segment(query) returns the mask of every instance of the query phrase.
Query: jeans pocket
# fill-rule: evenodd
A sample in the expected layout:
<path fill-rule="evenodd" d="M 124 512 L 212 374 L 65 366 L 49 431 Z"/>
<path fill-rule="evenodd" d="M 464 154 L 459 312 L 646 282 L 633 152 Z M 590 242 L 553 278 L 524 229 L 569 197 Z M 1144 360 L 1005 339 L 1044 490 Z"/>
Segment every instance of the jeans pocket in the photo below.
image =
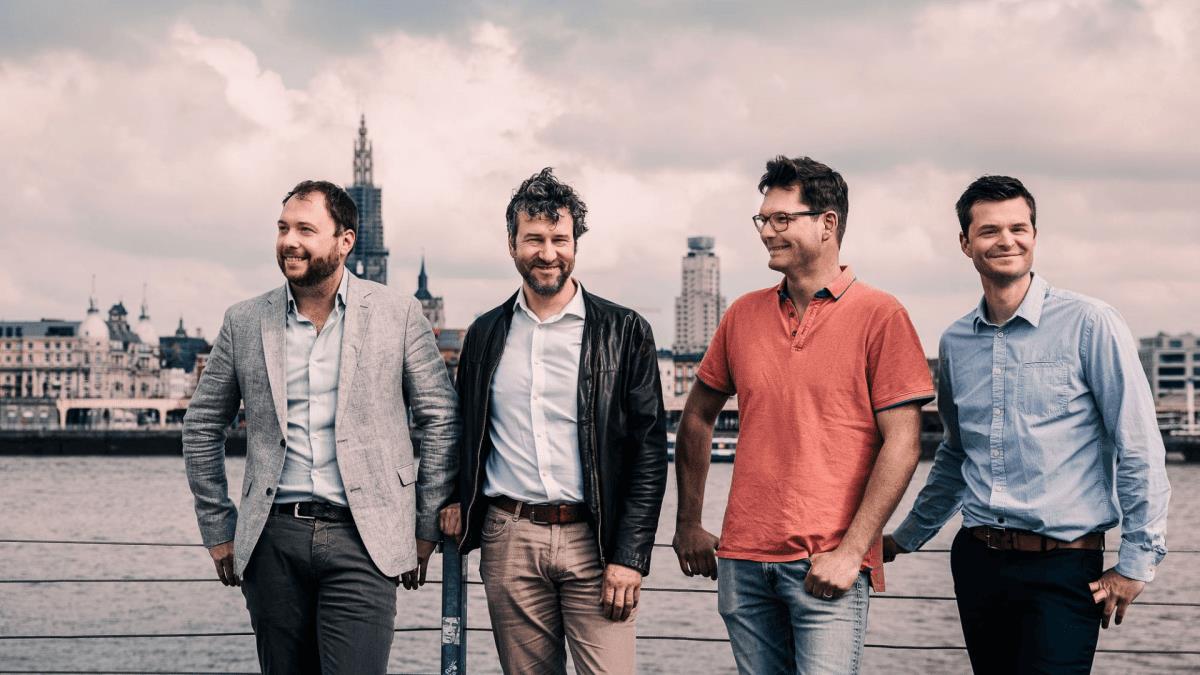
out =
<path fill-rule="evenodd" d="M 503 534 L 512 520 L 511 518 L 494 515 L 490 513 L 486 516 L 481 533 L 482 540 L 494 540 Z"/>

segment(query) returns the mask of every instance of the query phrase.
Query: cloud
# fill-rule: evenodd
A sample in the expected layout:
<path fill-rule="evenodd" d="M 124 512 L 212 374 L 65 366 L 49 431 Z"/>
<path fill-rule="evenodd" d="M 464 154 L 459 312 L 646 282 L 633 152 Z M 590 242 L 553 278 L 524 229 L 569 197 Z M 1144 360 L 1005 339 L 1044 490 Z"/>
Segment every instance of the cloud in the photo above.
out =
<path fill-rule="evenodd" d="M 308 3 L 271 2 L 264 8 L 207 4 L 147 12 L 146 18 L 121 24 L 121 43 L 92 44 L 67 28 L 49 31 L 44 45 L 27 36 L 0 50 L 0 184 L 6 185 L 5 267 L 0 279 L 0 316 L 82 315 L 91 273 L 98 274 L 103 303 L 135 299 L 146 280 L 160 331 L 169 332 L 180 313 L 212 334 L 226 305 L 280 283 L 272 257 L 273 225 L 283 193 L 303 177 L 349 180 L 357 116 L 365 111 L 374 145 L 393 284 L 411 290 L 421 253 L 427 256 L 433 292 L 445 295 L 450 324 L 462 326 L 517 287 L 505 243 L 503 209 L 516 184 L 545 165 L 579 188 L 591 208 L 592 231 L 581 241 L 577 272 L 588 288 L 646 312 L 662 345 L 670 344 L 686 235 L 715 235 L 727 297 L 776 282 L 748 218 L 759 206 L 755 185 L 765 159 L 779 152 L 809 154 L 843 171 L 852 189 L 845 257 L 866 281 L 894 293 L 909 306 L 928 351 L 942 328 L 978 301 L 978 279 L 957 248 L 953 203 L 966 183 L 983 172 L 1018 174 L 1040 199 L 1038 268 L 1054 283 L 1113 301 L 1139 333 L 1192 329 L 1200 304 L 1194 265 L 1200 246 L 1192 202 L 1200 187 L 1200 143 L 1193 131 L 1200 95 L 1191 84 L 1199 65 L 1200 8 L 1195 3 L 1074 1 L 1019 3 L 996 0 L 800 12 L 789 5 L 764 5 L 731 14 L 723 4 L 652 3 L 635 14 L 619 8 L 485 5 L 444 14 L 389 7 L 336 13 Z"/>

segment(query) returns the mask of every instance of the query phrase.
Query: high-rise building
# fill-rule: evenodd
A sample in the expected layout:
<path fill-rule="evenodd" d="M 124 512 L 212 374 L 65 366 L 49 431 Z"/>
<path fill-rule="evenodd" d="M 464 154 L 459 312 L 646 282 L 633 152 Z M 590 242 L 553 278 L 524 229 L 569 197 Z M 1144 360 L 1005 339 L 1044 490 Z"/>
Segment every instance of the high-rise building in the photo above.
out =
<path fill-rule="evenodd" d="M 675 335 L 674 354 L 701 354 L 705 352 L 725 310 L 725 300 L 720 291 L 720 268 L 719 259 L 713 251 L 715 241 L 713 237 L 699 236 L 687 238 L 688 251 L 682 260 L 682 275 L 681 294 L 675 300 Z"/>
<path fill-rule="evenodd" d="M 381 188 L 373 184 L 373 151 L 371 143 L 368 139 L 364 115 L 360 120 L 360 125 L 354 147 L 354 183 L 346 189 L 357 205 L 359 221 L 355 246 L 346 260 L 346 265 L 356 276 L 383 284 L 387 283 L 388 250 L 385 246 L 381 207 Z"/>
<path fill-rule="evenodd" d="M 418 277 L 418 287 L 414 295 L 421 303 L 423 314 L 437 333 L 444 327 L 445 318 L 444 313 L 444 299 L 440 296 L 433 296 L 429 290 L 424 257 L 422 255 L 420 271 Z"/>

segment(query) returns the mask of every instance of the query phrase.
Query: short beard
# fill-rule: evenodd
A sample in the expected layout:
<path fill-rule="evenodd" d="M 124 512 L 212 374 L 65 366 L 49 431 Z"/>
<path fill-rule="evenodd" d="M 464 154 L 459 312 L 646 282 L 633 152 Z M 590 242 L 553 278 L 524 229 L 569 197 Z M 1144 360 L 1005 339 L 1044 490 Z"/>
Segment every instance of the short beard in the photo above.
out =
<path fill-rule="evenodd" d="M 1032 266 L 1028 267 L 1021 271 L 1013 273 L 1000 272 L 988 267 L 976 265 L 976 269 L 979 274 L 999 286 L 1004 287 L 1013 285 L 1028 277 L 1031 271 Z"/>
<path fill-rule="evenodd" d="M 336 247 L 323 257 L 309 256 L 307 271 L 297 279 L 288 278 L 283 254 L 277 254 L 277 261 L 281 270 L 292 285 L 304 288 L 315 286 L 328 279 L 336 273 L 343 263 L 337 254 Z"/>
<path fill-rule="evenodd" d="M 552 297 L 562 290 L 570 276 L 571 270 L 562 263 L 558 263 L 552 266 L 534 265 L 524 265 L 518 262 L 518 269 L 529 288 L 539 295 L 545 297 Z M 559 274 L 555 281 L 548 284 L 543 284 L 539 282 L 534 274 L 534 269 L 539 267 L 545 269 L 559 268 Z"/>

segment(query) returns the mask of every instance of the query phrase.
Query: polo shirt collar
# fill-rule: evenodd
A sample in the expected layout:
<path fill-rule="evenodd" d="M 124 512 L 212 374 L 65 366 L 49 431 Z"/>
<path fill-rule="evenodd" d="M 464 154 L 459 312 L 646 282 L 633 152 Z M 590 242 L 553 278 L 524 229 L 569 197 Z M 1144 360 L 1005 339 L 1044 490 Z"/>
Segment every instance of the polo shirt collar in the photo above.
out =
<path fill-rule="evenodd" d="M 840 266 L 841 271 L 838 276 L 825 287 L 814 293 L 814 298 L 831 298 L 835 301 L 839 300 L 856 280 L 856 276 L 850 266 Z M 787 288 L 787 280 L 785 276 L 776 288 L 779 297 L 784 300 L 788 299 Z"/>
<path fill-rule="evenodd" d="M 349 270 L 343 268 L 342 273 L 342 278 L 335 296 L 335 309 L 344 309 L 346 305 L 346 299 L 348 286 Z M 298 316 L 298 311 L 296 307 L 296 302 L 291 290 L 290 282 L 285 282 L 285 287 L 288 313 Z"/>
<path fill-rule="evenodd" d="M 542 323 L 551 323 L 567 315 L 572 315 L 582 319 L 586 318 L 585 304 L 581 285 L 570 278 L 570 281 L 575 286 L 575 294 L 562 311 L 544 321 L 539 320 L 536 315 L 528 306 L 524 297 L 524 286 L 518 289 L 514 303 L 514 311 L 522 311 L 531 318 Z"/>
<path fill-rule="evenodd" d="M 1031 282 L 1026 294 L 1012 318 L 1020 317 L 1036 329 L 1039 325 L 1044 307 L 1046 296 L 1051 287 L 1047 281 L 1035 273 L 1031 273 Z M 987 318 L 986 297 L 980 300 L 972 316 L 973 331 L 978 332 L 980 325 L 994 326 Z"/>

